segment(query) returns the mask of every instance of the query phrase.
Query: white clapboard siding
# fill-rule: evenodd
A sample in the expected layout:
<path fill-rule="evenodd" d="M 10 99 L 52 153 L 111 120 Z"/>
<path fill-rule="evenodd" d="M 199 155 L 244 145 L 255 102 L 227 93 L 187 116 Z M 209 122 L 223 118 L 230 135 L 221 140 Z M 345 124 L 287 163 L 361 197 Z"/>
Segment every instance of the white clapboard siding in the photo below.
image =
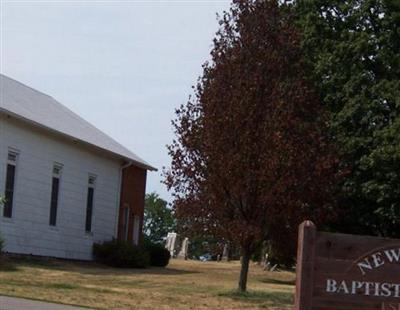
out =
<path fill-rule="evenodd" d="M 60 257 L 62 258 L 92 260 L 92 248 L 93 242 L 109 240 L 115 237 L 117 219 L 121 161 L 107 154 L 73 141 L 0 114 L 0 193 L 4 193 L 8 150 L 12 148 L 19 152 L 16 172 L 13 211 L 12 219 L 5 218 L 0 213 L 0 232 L 5 241 L 5 251 L 15 253 Z M 50 227 L 49 222 L 52 179 L 52 169 L 55 162 L 63 165 L 60 183 L 59 199 L 56 227 Z M 92 230 L 93 234 L 87 234 L 85 230 L 86 204 L 89 174 L 96 175 Z"/>

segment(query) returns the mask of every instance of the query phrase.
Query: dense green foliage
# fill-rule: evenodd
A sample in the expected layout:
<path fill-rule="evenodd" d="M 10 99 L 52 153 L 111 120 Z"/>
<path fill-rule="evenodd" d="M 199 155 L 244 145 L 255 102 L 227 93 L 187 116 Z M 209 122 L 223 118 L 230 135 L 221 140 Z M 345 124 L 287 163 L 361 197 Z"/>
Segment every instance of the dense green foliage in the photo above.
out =
<path fill-rule="evenodd" d="M 95 243 L 93 246 L 93 255 L 97 261 L 110 266 L 122 268 L 144 268 L 150 265 L 150 254 L 141 247 L 133 245 L 130 242 L 115 240 L 100 243 Z"/>
<path fill-rule="evenodd" d="M 189 249 L 189 255 L 191 258 L 198 259 L 202 255 L 207 253 L 216 258 L 218 255 L 222 256 L 224 244 L 216 238 L 212 236 L 200 235 L 195 236 L 191 236 L 190 240 Z"/>
<path fill-rule="evenodd" d="M 147 239 L 145 239 L 144 246 L 145 250 L 149 253 L 150 257 L 150 265 L 153 266 L 160 267 L 164 267 L 168 265 L 170 258 L 170 252 L 166 249 L 162 245 L 158 243 L 154 243 Z"/>
<path fill-rule="evenodd" d="M 148 239 L 149 239 L 153 242 L 159 243 L 163 241 L 169 232 L 175 231 L 176 227 L 176 223 L 171 209 L 167 207 L 167 202 L 159 197 L 159 195 L 155 193 L 146 194 L 145 202 L 144 221 L 144 233 Z"/>
<path fill-rule="evenodd" d="M 342 169 L 350 171 L 342 185 L 342 198 L 341 205 L 345 208 L 343 216 L 333 229 L 346 232 L 375 234 L 400 237 L 400 55 L 400 0 L 300 0 L 296 4 L 299 25 L 302 31 L 302 49 L 314 81 L 323 102 L 331 112 L 331 131 L 343 154 Z"/>

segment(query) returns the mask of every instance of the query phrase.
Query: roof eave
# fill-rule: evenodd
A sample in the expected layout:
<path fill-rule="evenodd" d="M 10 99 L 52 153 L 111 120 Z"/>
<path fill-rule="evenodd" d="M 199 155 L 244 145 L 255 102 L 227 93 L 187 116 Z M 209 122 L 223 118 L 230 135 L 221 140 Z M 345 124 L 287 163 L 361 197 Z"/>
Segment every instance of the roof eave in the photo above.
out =
<path fill-rule="evenodd" d="M 106 152 L 126 161 L 132 162 L 135 166 L 151 171 L 158 171 L 158 169 L 152 166 L 138 161 L 132 158 L 130 158 L 103 148 L 96 145 L 80 139 L 62 132 L 49 127 L 34 121 L 12 112 L 4 108 L 0 107 L 0 112 L 34 126 L 62 136 L 73 141 L 78 141 L 90 147 Z"/>
<path fill-rule="evenodd" d="M 130 162 L 134 165 L 140 168 L 142 168 L 150 171 L 154 171 L 154 172 L 158 171 L 158 169 L 152 166 L 144 164 L 133 159 L 129 158 L 119 155 L 119 156 L 128 162 Z M 112 152 L 110 152 L 116 155 L 118 155 Z"/>

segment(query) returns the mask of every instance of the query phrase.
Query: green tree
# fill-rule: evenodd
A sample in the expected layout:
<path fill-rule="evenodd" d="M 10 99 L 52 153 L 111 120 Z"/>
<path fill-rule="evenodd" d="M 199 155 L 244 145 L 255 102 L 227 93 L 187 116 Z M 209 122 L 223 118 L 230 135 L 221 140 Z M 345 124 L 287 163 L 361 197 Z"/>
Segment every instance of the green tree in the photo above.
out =
<path fill-rule="evenodd" d="M 144 233 L 152 242 L 161 243 L 167 235 L 168 232 L 175 231 L 176 227 L 176 224 L 172 210 L 168 207 L 166 201 L 159 197 L 159 195 L 153 192 L 154 193 L 146 194 L 145 200 L 144 223 Z"/>
<path fill-rule="evenodd" d="M 191 236 L 189 246 L 189 256 L 193 258 L 198 258 L 202 255 L 206 254 L 206 253 L 210 254 L 215 257 L 218 255 L 222 255 L 223 251 L 224 244 L 213 236 L 199 235 L 197 236 Z"/>
<path fill-rule="evenodd" d="M 400 0 L 298 0 L 295 6 L 298 16 L 298 23 L 303 31 L 302 48 L 312 77 L 319 91 L 321 99 L 331 112 L 331 131 L 339 146 L 345 159 L 342 164 L 350 173 L 344 182 L 342 188 L 343 195 L 341 204 L 346 210 L 335 229 L 340 229 L 347 232 L 375 234 L 400 237 L 400 74 Z"/>

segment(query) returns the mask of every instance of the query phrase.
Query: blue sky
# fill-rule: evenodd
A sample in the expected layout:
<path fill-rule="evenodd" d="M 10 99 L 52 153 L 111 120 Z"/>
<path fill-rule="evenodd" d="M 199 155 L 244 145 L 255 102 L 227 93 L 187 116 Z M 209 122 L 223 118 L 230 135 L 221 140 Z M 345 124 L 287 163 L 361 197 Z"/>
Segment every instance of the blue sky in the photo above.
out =
<path fill-rule="evenodd" d="M 170 196 L 164 185 L 160 184 L 162 166 L 169 166 L 169 159 L 165 145 L 171 142 L 173 135 L 170 121 L 174 116 L 174 109 L 186 101 L 197 78 L 201 73 L 201 65 L 208 59 L 214 35 L 218 28 L 216 13 L 221 13 L 229 8 L 230 1 L 58 1 L 15 1 L 1 0 L 1 21 L 0 72 L 54 97 L 159 169 L 148 176 L 147 192 L 156 191 L 165 199 L 170 200 Z"/>

